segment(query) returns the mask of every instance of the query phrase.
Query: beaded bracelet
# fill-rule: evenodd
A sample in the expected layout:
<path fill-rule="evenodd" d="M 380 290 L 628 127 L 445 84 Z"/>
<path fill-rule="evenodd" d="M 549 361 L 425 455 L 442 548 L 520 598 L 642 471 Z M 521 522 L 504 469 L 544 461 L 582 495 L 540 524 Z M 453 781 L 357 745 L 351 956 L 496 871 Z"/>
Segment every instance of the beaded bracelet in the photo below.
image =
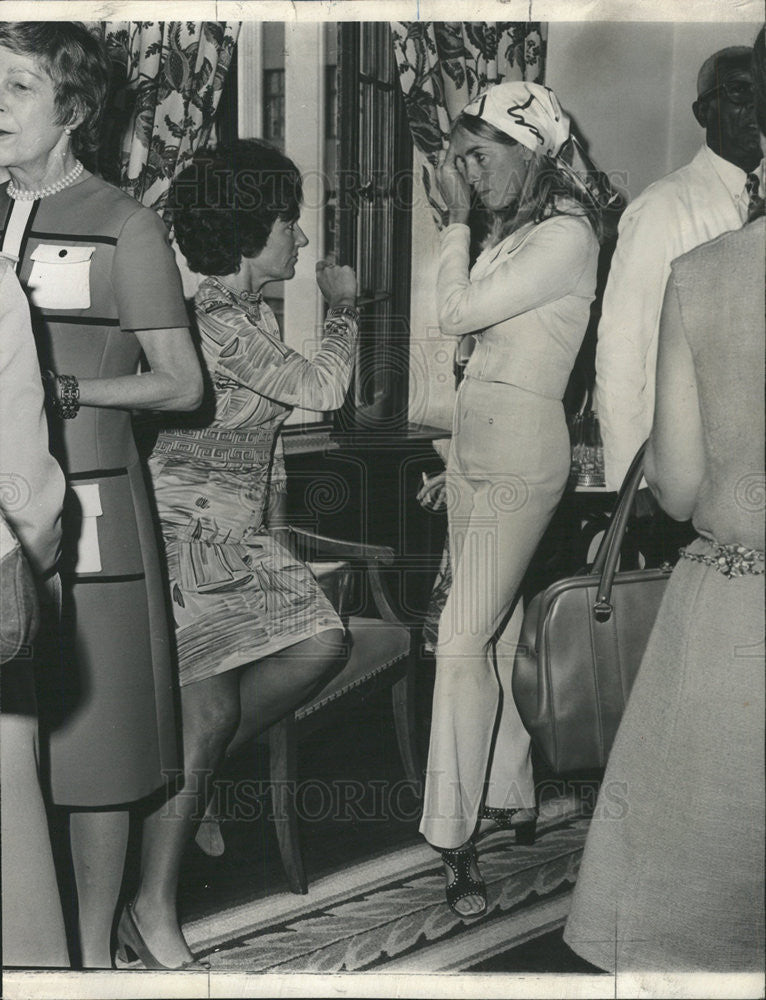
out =
<path fill-rule="evenodd" d="M 77 414 L 79 410 L 79 399 L 80 393 L 78 380 L 75 375 L 61 374 L 57 376 L 60 393 L 57 410 L 62 419 L 73 419 Z"/>
<path fill-rule="evenodd" d="M 77 377 L 73 375 L 56 375 L 52 372 L 47 370 L 42 373 L 43 380 L 49 392 L 53 407 L 57 415 L 63 419 L 74 419 L 79 411 L 79 399 L 80 391 Z M 55 387 L 55 383 L 58 383 L 58 396 Z"/>

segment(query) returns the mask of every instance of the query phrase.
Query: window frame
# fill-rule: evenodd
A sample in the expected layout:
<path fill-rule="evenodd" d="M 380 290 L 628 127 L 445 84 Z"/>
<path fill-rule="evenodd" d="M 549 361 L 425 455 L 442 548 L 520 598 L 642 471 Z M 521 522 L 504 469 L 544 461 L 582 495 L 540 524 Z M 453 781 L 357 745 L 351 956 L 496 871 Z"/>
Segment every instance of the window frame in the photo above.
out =
<path fill-rule="evenodd" d="M 322 106 L 317 108 L 326 140 L 335 143 L 335 175 L 325 205 L 325 226 L 331 225 L 335 260 L 354 267 L 360 280 L 360 338 L 355 373 L 342 409 L 313 421 L 296 419 L 282 428 L 286 437 L 332 431 L 336 434 L 396 434 L 406 430 L 409 393 L 410 308 L 413 144 L 408 126 L 388 22 L 338 22 L 337 41 L 335 138 L 329 135 L 327 99 L 332 90 L 326 73 L 319 95 Z M 262 29 L 239 39 L 230 99 L 226 101 L 225 121 L 216 129 L 220 142 L 242 136 L 265 135 L 267 101 L 262 46 Z M 364 405 L 366 377 L 384 369 L 390 376 L 380 416 Z M 377 267 L 381 265 L 386 281 L 373 287 L 361 287 Z M 290 73 L 285 72 L 285 106 L 289 110 Z M 289 122 L 281 142 L 289 146 Z M 320 255 L 322 248 L 314 242 L 314 250 Z M 362 178 L 361 164 L 369 166 Z"/>
<path fill-rule="evenodd" d="M 338 59 L 338 104 L 339 108 L 337 242 L 340 261 L 357 268 L 361 318 L 358 356 L 353 381 L 345 402 L 332 421 L 337 432 L 353 434 L 396 435 L 405 431 L 408 423 L 412 225 L 413 146 L 404 106 L 388 22 L 346 22 L 339 24 Z M 364 404 L 365 380 L 373 380 L 383 365 L 391 378 L 390 394 L 382 413 Z M 380 260 L 385 264 L 387 288 L 364 286 Z M 374 340 L 375 313 L 383 311 L 388 321 L 383 348 Z M 374 210 L 377 202 L 386 213 L 383 226 Z M 374 100 L 375 95 L 391 94 L 391 101 Z M 375 143 L 383 135 L 388 141 Z M 375 114 L 362 114 L 371 108 Z"/>

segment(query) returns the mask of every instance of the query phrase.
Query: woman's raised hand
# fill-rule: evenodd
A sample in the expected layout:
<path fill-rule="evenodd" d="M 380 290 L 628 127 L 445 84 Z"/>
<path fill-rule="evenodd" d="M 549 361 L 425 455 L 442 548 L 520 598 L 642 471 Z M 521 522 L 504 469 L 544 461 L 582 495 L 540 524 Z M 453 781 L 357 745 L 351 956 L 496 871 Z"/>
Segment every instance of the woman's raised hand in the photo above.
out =
<path fill-rule="evenodd" d="M 316 279 L 319 289 L 330 306 L 354 306 L 356 302 L 357 286 L 355 273 L 351 267 L 338 265 L 328 260 L 319 260 L 316 265 Z"/>
<path fill-rule="evenodd" d="M 436 172 L 437 185 L 449 212 L 450 223 L 461 222 L 467 222 L 471 204 L 471 190 L 465 175 L 465 164 L 463 158 L 457 156 L 451 144 L 448 149 L 440 154 Z"/>

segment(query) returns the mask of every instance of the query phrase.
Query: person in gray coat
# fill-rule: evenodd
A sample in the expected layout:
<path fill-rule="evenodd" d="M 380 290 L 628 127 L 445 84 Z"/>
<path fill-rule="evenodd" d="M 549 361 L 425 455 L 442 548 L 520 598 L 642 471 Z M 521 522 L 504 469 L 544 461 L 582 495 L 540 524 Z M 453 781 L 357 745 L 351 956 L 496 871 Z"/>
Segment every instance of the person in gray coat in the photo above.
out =
<path fill-rule="evenodd" d="M 6 966 L 64 967 L 70 965 L 45 811 L 38 774 L 37 717 L 31 650 L 25 650 L 2 666 L 2 716 L 0 722 L 0 781 L 2 785 L 2 888 L 3 961 Z M 26 299 L 8 260 L 0 256 L 0 505 L 4 519 L 13 531 L 40 586 L 44 625 L 56 621 L 57 565 L 61 533 L 60 523 L 64 492 L 64 476 L 48 450 L 48 433 L 43 406 L 43 389 Z"/>
<path fill-rule="evenodd" d="M 627 809 L 618 817 L 596 807 L 565 933 L 567 943 L 590 962 L 609 971 L 742 972 L 764 974 L 764 360 L 766 329 L 763 304 L 766 243 L 766 221 L 762 214 L 737 231 L 725 234 L 674 260 L 661 318 L 654 421 L 646 454 L 645 476 L 661 507 L 675 520 L 691 519 L 699 537 L 685 548 L 672 574 L 608 762 L 601 791 L 620 786 Z M 766 53 L 761 29 L 753 61 L 758 121 L 766 151 Z"/>

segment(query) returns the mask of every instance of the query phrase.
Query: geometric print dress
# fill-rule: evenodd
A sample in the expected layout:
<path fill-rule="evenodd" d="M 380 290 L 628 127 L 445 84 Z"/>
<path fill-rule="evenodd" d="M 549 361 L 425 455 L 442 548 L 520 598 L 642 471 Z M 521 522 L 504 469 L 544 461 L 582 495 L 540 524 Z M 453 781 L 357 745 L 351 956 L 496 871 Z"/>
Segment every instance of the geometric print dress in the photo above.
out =
<path fill-rule="evenodd" d="M 288 550 L 266 526 L 269 507 L 287 488 L 279 429 L 294 405 L 319 411 L 339 408 L 350 383 L 358 325 L 346 315 L 329 310 L 321 347 L 310 361 L 284 344 L 273 312 L 258 293 L 235 292 L 211 275 L 203 280 L 194 299 L 202 354 L 209 379 L 208 400 L 200 412 L 161 432 L 148 462 L 166 551 L 172 614 L 175 623 L 180 684 L 185 685 L 261 659 L 323 631 L 344 626 L 307 567 Z"/>

